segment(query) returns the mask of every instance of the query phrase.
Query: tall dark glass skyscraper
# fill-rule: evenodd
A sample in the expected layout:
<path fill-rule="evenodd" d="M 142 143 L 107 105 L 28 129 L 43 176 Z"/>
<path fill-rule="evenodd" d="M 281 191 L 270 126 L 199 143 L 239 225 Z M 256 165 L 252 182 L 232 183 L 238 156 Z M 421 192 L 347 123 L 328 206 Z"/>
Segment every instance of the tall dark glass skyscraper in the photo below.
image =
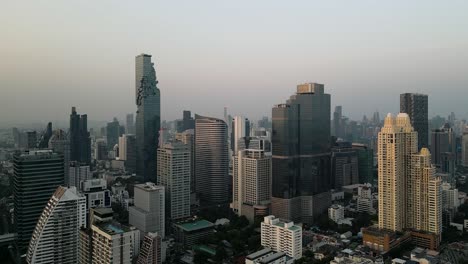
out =
<path fill-rule="evenodd" d="M 400 113 L 406 113 L 409 115 L 411 123 L 414 129 L 418 134 L 418 149 L 421 149 L 423 147 L 428 147 L 428 95 L 412 93 L 405 93 L 400 95 Z"/>
<path fill-rule="evenodd" d="M 72 107 L 72 112 L 70 116 L 70 129 L 69 133 L 70 147 L 70 161 L 77 161 L 86 165 L 90 165 L 91 161 L 91 143 L 90 134 L 87 128 L 87 115 L 78 115 L 75 107 Z"/>
<path fill-rule="evenodd" d="M 26 253 L 28 245 L 37 222 L 42 212 L 50 198 L 57 188 L 59 186 L 64 184 L 64 161 L 62 155 L 55 153 L 50 150 L 41 150 L 37 151 L 27 151 L 14 154 L 13 162 L 14 174 L 13 178 L 14 206 L 14 221 L 18 236 L 17 242 L 19 251 L 22 254 Z"/>
<path fill-rule="evenodd" d="M 330 163 L 331 132 L 330 125 L 330 95 L 324 93 L 324 84 L 309 83 L 298 86 L 296 95 L 291 96 L 287 103 L 275 106 L 272 111 L 272 165 L 272 212 L 275 216 L 296 221 L 311 222 L 315 213 L 319 213 L 328 206 L 330 198 L 326 194 L 331 188 Z"/>
<path fill-rule="evenodd" d="M 195 115 L 195 181 L 197 194 L 199 194 L 202 205 L 228 204 L 229 180 L 228 170 L 229 168 L 228 145 L 227 138 L 227 124 L 222 120 L 214 118 Z"/>
<path fill-rule="evenodd" d="M 106 131 L 107 131 L 106 135 L 107 139 L 107 146 L 109 150 L 112 150 L 117 143 L 118 145 L 118 141 L 120 134 L 120 126 L 118 121 L 117 118 L 114 118 L 112 122 L 107 123 Z"/>
<path fill-rule="evenodd" d="M 137 167 L 137 176 L 156 182 L 157 151 L 160 126 L 160 91 L 157 87 L 158 82 L 156 76 L 154 65 L 151 60 L 151 55 L 142 54 L 135 57 L 135 76 L 136 100 L 137 108 L 136 121 Z"/>

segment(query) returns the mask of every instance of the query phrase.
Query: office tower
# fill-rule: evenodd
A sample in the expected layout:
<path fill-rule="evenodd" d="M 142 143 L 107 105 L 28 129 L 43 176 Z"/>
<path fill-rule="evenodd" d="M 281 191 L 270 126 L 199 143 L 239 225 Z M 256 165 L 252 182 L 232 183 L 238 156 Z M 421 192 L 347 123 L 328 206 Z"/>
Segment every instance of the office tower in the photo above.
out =
<path fill-rule="evenodd" d="M 465 167 L 468 167 L 468 132 L 464 131 L 466 132 L 463 132 L 461 143 L 462 144 L 461 149 L 462 149 L 461 160 L 461 165 Z"/>
<path fill-rule="evenodd" d="M 342 106 L 336 106 L 333 115 L 333 131 L 334 131 L 333 135 L 338 138 L 344 138 L 344 130 L 342 116 Z"/>
<path fill-rule="evenodd" d="M 59 129 L 53 132 L 51 137 L 49 140 L 48 144 L 48 148 L 52 150 L 57 153 L 62 154 L 64 159 L 64 172 L 65 176 L 64 178 L 64 182 L 67 183 L 69 182 L 69 175 L 70 153 L 70 142 L 68 138 L 68 135 L 63 130 Z"/>
<path fill-rule="evenodd" d="M 120 135 L 120 125 L 117 119 L 118 118 L 114 118 L 112 122 L 107 123 L 106 130 L 107 146 L 110 151 L 116 144 L 118 144 L 118 140 Z"/>
<path fill-rule="evenodd" d="M 228 203 L 229 192 L 228 187 L 229 182 L 228 169 L 229 163 L 228 156 L 227 133 L 227 126 L 225 122 L 219 119 L 195 115 L 195 177 L 196 191 L 199 195 L 201 204 L 206 205 L 224 204 Z"/>
<path fill-rule="evenodd" d="M 91 226 L 92 234 L 92 263 L 115 263 L 124 264 L 131 263 L 138 254 L 140 245 L 140 231 L 133 227 L 128 227 L 113 221 L 101 222 L 95 223 Z"/>
<path fill-rule="evenodd" d="M 126 171 L 134 173 L 136 170 L 136 139 L 135 135 L 125 134 L 120 137 L 119 138 L 119 156 L 118 154 L 119 160 L 124 160 Z"/>
<path fill-rule="evenodd" d="M 272 110 L 272 160 L 272 214 L 282 219 L 289 219 L 294 221 L 312 223 L 313 217 L 326 211 L 331 203 L 331 197 L 329 192 L 331 188 L 330 169 L 330 95 L 324 93 L 324 84 L 309 83 L 297 86 L 297 93 L 291 97 L 286 103 L 275 106 Z"/>
<path fill-rule="evenodd" d="M 372 149 L 365 145 L 361 144 L 353 143 L 352 145 L 352 149 L 355 150 L 358 156 L 358 165 L 359 183 L 369 183 L 373 184 L 374 180 L 374 154 Z"/>
<path fill-rule="evenodd" d="M 237 155 L 238 149 L 238 142 L 241 138 L 250 136 L 250 123 L 248 119 L 241 116 L 235 116 L 232 125 L 231 142 L 231 150 L 233 151 L 233 155 Z"/>
<path fill-rule="evenodd" d="M 137 106 L 136 125 L 137 155 L 137 169 L 136 174 L 145 180 L 149 180 L 156 182 L 156 159 L 158 144 L 158 133 L 160 129 L 160 119 L 161 115 L 160 104 L 160 91 L 157 87 L 157 80 L 154 65 L 151 61 L 151 55 L 142 54 L 135 57 L 135 74 L 136 102 Z"/>
<path fill-rule="evenodd" d="M 28 263 L 71 263 L 77 263 L 78 252 L 79 234 L 80 228 L 85 226 L 86 212 L 86 198 L 77 191 L 76 187 L 67 188 L 59 186 L 45 207 L 37 223 L 30 242 L 26 259 Z"/>
<path fill-rule="evenodd" d="M 38 143 L 38 148 L 42 149 L 47 148 L 48 148 L 49 141 L 51 137 L 53 132 L 52 129 L 52 124 L 53 123 L 49 122 L 46 128 L 46 129 L 41 136 L 41 137 Z"/>
<path fill-rule="evenodd" d="M 258 126 L 259 128 L 270 129 L 271 127 L 271 123 L 268 117 L 262 117 L 262 119 L 258 121 Z"/>
<path fill-rule="evenodd" d="M 341 187 L 358 183 L 359 181 L 358 159 L 358 155 L 356 151 L 352 149 L 351 143 L 347 142 L 337 142 L 335 146 L 332 149 L 331 159 L 332 165 L 332 174 L 333 188 L 337 189 L 341 189 Z"/>
<path fill-rule="evenodd" d="M 90 170 L 90 166 L 88 165 L 81 164 L 75 161 L 71 161 L 73 162 L 70 162 L 69 173 L 69 180 L 66 184 L 71 187 L 72 186 L 74 186 L 78 188 L 81 186 L 81 182 L 92 178 L 92 174 Z"/>
<path fill-rule="evenodd" d="M 417 153 L 417 134 L 411 125 L 409 116 L 401 112 L 395 119 L 390 113 L 385 119 L 384 125 L 378 137 L 378 172 L 379 218 L 379 228 L 400 232 L 405 228 L 406 208 L 406 203 L 405 199 L 406 195 L 406 181 L 409 177 L 407 168 L 411 167 L 410 155 Z"/>
<path fill-rule="evenodd" d="M 381 123 L 381 121 L 380 116 L 378 111 L 377 111 L 373 113 L 373 116 L 372 121 L 374 125 L 380 125 Z"/>
<path fill-rule="evenodd" d="M 157 164 L 158 185 L 164 186 L 166 191 L 166 216 L 168 219 L 175 220 L 182 219 L 190 217 L 190 198 L 191 190 L 190 186 L 191 166 L 191 156 L 190 147 L 180 142 L 176 141 L 165 145 L 158 149 Z"/>
<path fill-rule="evenodd" d="M 95 147 L 94 152 L 95 150 L 94 158 L 97 160 L 107 160 L 108 158 L 107 147 L 106 143 L 104 139 L 97 139 L 95 143 Z"/>
<path fill-rule="evenodd" d="M 431 131 L 431 147 L 432 161 L 435 165 L 438 171 L 446 173 L 453 174 L 455 169 L 456 155 L 456 137 L 454 132 L 449 123 L 446 123 L 443 127 Z"/>
<path fill-rule="evenodd" d="M 161 249 L 161 238 L 157 233 L 153 233 L 149 232 L 144 238 L 143 243 L 141 247 L 139 256 L 138 257 L 137 264 L 161 264 L 162 262 Z"/>
<path fill-rule="evenodd" d="M 459 194 L 458 189 L 452 187 L 450 183 L 446 182 L 445 182 L 441 184 L 442 194 L 442 210 L 447 211 L 451 211 L 452 214 L 454 214 L 458 208 L 460 204 L 459 198 Z"/>
<path fill-rule="evenodd" d="M 58 187 L 64 184 L 64 176 L 63 155 L 55 153 L 50 150 L 31 151 L 15 153 L 13 160 L 14 175 L 13 176 L 14 212 L 14 221 L 16 229 L 18 235 L 17 240 L 18 249 L 21 254 L 26 253 L 28 245 L 37 222 L 42 212 L 48 201 Z"/>
<path fill-rule="evenodd" d="M 259 137 L 255 136 L 257 137 L 244 137 L 237 140 L 237 148 L 238 152 L 247 149 L 263 150 L 265 153 L 271 155 L 271 149 L 272 149 L 270 140 L 268 138 L 264 137 Z"/>
<path fill-rule="evenodd" d="M 191 166 L 190 170 L 191 172 L 190 181 L 190 185 L 191 193 L 195 193 L 195 146 L 194 129 L 190 129 L 180 133 L 176 133 L 175 138 L 176 140 L 181 142 L 186 145 L 189 149 L 191 157 L 190 158 L 190 162 Z M 195 201 L 191 201 L 192 204 Z"/>
<path fill-rule="evenodd" d="M 239 216 L 244 215 L 253 223 L 256 216 L 265 216 L 268 214 L 271 194 L 271 175 L 272 161 L 271 156 L 267 156 L 263 150 L 256 150 L 247 149 L 238 152 L 236 156 L 233 156 L 233 200 L 231 207 Z"/>
<path fill-rule="evenodd" d="M 91 159 L 91 142 L 90 135 L 87 128 L 87 115 L 78 115 L 75 107 L 72 107 L 72 112 L 70 116 L 70 128 L 69 132 L 70 148 L 70 161 L 77 161 L 85 164 L 90 165 Z"/>
<path fill-rule="evenodd" d="M 423 94 L 408 93 L 400 94 L 400 112 L 408 114 L 411 121 L 411 124 L 416 132 L 418 133 L 418 149 L 421 149 L 423 147 L 428 147 L 428 109 L 428 96 Z"/>
<path fill-rule="evenodd" d="M 126 133 L 129 134 L 135 134 L 135 130 L 134 115 L 131 113 L 126 115 Z"/>
<path fill-rule="evenodd" d="M 142 232 L 142 235 L 148 232 L 157 232 L 163 239 L 165 236 L 165 187 L 156 185 L 153 183 L 148 182 L 144 184 L 136 184 L 134 187 L 134 206 L 129 207 L 129 223 L 137 228 Z"/>
<path fill-rule="evenodd" d="M 14 143 L 15 148 L 20 148 L 20 134 L 21 134 L 18 129 L 19 128 L 13 127 L 12 130 L 12 135 L 14 142 Z"/>
<path fill-rule="evenodd" d="M 357 209 L 358 212 L 365 212 L 369 214 L 375 214 L 375 211 L 373 207 L 373 199 L 371 190 L 370 185 L 366 186 L 362 186 L 358 187 Z"/>
<path fill-rule="evenodd" d="M 410 173 L 407 178 L 406 191 L 406 227 L 417 230 L 435 234 L 435 244 L 438 245 L 441 239 L 442 225 L 442 199 L 441 178 L 435 176 L 435 166 L 431 164 L 431 154 L 427 148 L 422 148 L 419 154 L 413 154 L 411 157 L 411 164 Z M 431 248 L 428 244 L 426 247 Z"/>
<path fill-rule="evenodd" d="M 271 248 L 272 250 L 277 251 L 283 252 L 287 255 L 297 260 L 302 257 L 302 227 L 295 225 L 294 226 L 294 222 L 283 222 L 279 219 L 272 215 L 264 217 L 264 222 L 261 223 L 261 246 Z"/>
<path fill-rule="evenodd" d="M 176 125 L 177 125 L 176 129 L 178 133 L 181 133 L 187 130 L 196 128 L 195 127 L 195 121 L 193 117 L 191 115 L 191 111 L 185 110 L 183 112 L 183 119 L 178 121 Z"/>
<path fill-rule="evenodd" d="M 27 149 L 33 149 L 37 148 L 37 132 L 35 131 L 30 131 L 26 132 L 27 145 Z"/>

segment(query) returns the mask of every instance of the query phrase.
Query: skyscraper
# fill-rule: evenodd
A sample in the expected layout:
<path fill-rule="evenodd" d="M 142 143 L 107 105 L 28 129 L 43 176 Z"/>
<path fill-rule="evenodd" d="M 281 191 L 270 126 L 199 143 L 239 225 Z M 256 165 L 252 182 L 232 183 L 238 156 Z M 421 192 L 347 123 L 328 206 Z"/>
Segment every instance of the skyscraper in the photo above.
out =
<path fill-rule="evenodd" d="M 48 201 L 58 187 L 64 184 L 64 175 L 63 156 L 48 150 L 40 150 L 38 151 L 28 151 L 15 154 L 13 160 L 14 176 L 13 180 L 14 208 L 14 221 L 18 235 L 17 244 L 21 254 L 26 253 L 28 245 L 37 222 L 42 212 Z"/>
<path fill-rule="evenodd" d="M 333 135 L 338 138 L 342 138 L 346 135 L 344 135 L 344 130 L 342 122 L 342 106 L 336 106 L 333 115 L 333 131 L 334 131 Z"/>
<path fill-rule="evenodd" d="M 233 151 L 233 155 L 237 155 L 238 151 L 238 142 L 241 138 L 250 136 L 250 123 L 248 119 L 241 116 L 235 116 L 233 122 L 232 126 L 231 141 L 231 150 Z"/>
<path fill-rule="evenodd" d="M 127 134 L 125 134 L 120 137 L 119 138 L 119 156 L 118 154 L 119 159 L 124 161 L 126 170 L 132 173 L 136 171 L 136 139 L 135 135 Z"/>
<path fill-rule="evenodd" d="M 454 172 L 456 157 L 456 137 L 454 132 L 449 123 L 446 123 L 443 127 L 431 131 L 431 147 L 432 161 L 440 172 L 448 173 L 453 174 Z"/>
<path fill-rule="evenodd" d="M 358 154 L 352 147 L 351 143 L 347 142 L 337 142 L 336 146 L 332 147 L 332 154 L 331 158 L 332 166 L 332 176 L 333 188 L 339 189 L 347 185 L 357 184 L 359 181 Z"/>
<path fill-rule="evenodd" d="M 92 176 L 89 165 L 80 164 L 76 161 L 72 161 L 71 163 L 70 161 L 69 174 L 69 181 L 65 183 L 69 186 L 74 186 L 78 188 L 80 188 L 82 180 L 83 181 L 88 180 L 92 178 Z"/>
<path fill-rule="evenodd" d="M 176 140 L 181 142 L 186 145 L 189 148 L 191 157 L 190 161 L 191 167 L 190 171 L 191 169 L 190 183 L 191 193 L 195 193 L 195 146 L 194 129 L 190 129 L 180 133 L 176 133 L 175 138 Z M 192 204 L 195 201 L 191 201 Z"/>
<path fill-rule="evenodd" d="M 65 183 L 69 182 L 69 175 L 70 153 L 70 142 L 67 134 L 63 130 L 59 129 L 53 132 L 51 137 L 48 143 L 48 148 L 53 150 L 55 152 L 63 155 L 64 161 L 64 172 L 65 176 L 64 181 Z"/>
<path fill-rule="evenodd" d="M 418 134 L 418 149 L 421 149 L 423 147 L 428 147 L 428 128 L 429 130 L 428 121 L 428 96 L 423 94 L 409 93 L 405 93 L 400 95 L 400 112 L 408 114 L 411 121 L 411 125 Z"/>
<path fill-rule="evenodd" d="M 267 156 L 263 150 L 254 150 L 248 149 L 237 152 L 237 155 L 233 156 L 233 200 L 231 207 L 239 216 L 244 215 L 253 223 L 256 216 L 265 216 L 268 214 L 271 194 L 271 170 L 272 166 L 271 161 L 271 156 Z"/>
<path fill-rule="evenodd" d="M 45 207 L 37 223 L 30 242 L 26 259 L 28 263 L 61 263 L 68 264 L 77 263 L 78 252 L 79 232 L 80 228 L 85 226 L 86 222 L 86 198 L 77 191 L 76 187 L 67 188 L 59 186 Z"/>
<path fill-rule="evenodd" d="M 165 236 L 165 190 L 164 186 L 159 186 L 152 183 L 148 182 L 144 184 L 136 184 L 134 187 L 134 206 L 129 208 L 129 223 L 137 228 L 141 231 L 143 235 L 148 232 L 157 232 L 163 239 Z"/>
<path fill-rule="evenodd" d="M 205 205 L 227 204 L 229 199 L 228 188 L 229 181 L 228 170 L 229 163 L 228 156 L 227 133 L 227 124 L 222 120 L 214 118 L 195 115 L 195 181 L 197 194 L 199 194 L 201 203 Z"/>
<path fill-rule="evenodd" d="M 42 149 L 47 148 L 48 148 L 49 141 L 51 137 L 53 132 L 52 129 L 52 124 L 53 123 L 49 122 L 46 128 L 46 129 L 41 136 L 40 139 L 38 143 L 38 148 Z"/>
<path fill-rule="evenodd" d="M 135 134 L 135 130 L 134 115 L 131 113 L 126 115 L 126 133 L 129 134 Z"/>
<path fill-rule="evenodd" d="M 462 166 L 467 167 L 468 167 L 468 131 L 464 131 L 462 137 L 462 158 L 461 162 Z"/>
<path fill-rule="evenodd" d="M 156 76 L 154 65 L 151 61 L 151 55 L 142 54 L 135 57 L 135 74 L 136 102 L 137 106 L 136 127 L 137 153 L 137 176 L 141 177 L 145 180 L 151 180 L 156 183 L 156 166 L 159 130 L 160 130 L 160 119 L 161 115 L 160 104 L 160 91 L 157 87 L 158 82 Z"/>
<path fill-rule="evenodd" d="M 170 218 L 172 220 L 176 220 L 190 217 L 190 198 L 191 190 L 190 186 L 191 166 L 191 156 L 190 147 L 180 142 L 176 141 L 176 142 L 163 145 L 158 151 L 157 164 L 158 168 L 157 172 L 158 180 L 158 185 L 164 186 L 166 191 L 166 218 Z"/>
<path fill-rule="evenodd" d="M 112 150 L 117 143 L 118 145 L 118 141 L 120 134 L 120 125 L 117 119 L 115 117 L 112 122 L 107 123 L 106 132 L 107 142 L 107 146 L 109 150 Z"/>
<path fill-rule="evenodd" d="M 75 107 L 72 107 L 72 112 L 70 116 L 70 129 L 69 133 L 70 147 L 70 161 L 77 161 L 85 164 L 90 165 L 91 159 L 91 141 L 87 126 L 87 115 L 78 115 Z"/>
<path fill-rule="evenodd" d="M 272 157 L 273 161 L 272 172 L 272 213 L 279 218 L 311 223 L 315 214 L 319 214 L 327 210 L 331 202 L 329 192 L 331 188 L 330 163 L 330 95 L 324 93 L 324 85 L 315 83 L 297 85 L 297 93 L 291 97 L 286 103 L 275 106 L 272 111 Z"/>

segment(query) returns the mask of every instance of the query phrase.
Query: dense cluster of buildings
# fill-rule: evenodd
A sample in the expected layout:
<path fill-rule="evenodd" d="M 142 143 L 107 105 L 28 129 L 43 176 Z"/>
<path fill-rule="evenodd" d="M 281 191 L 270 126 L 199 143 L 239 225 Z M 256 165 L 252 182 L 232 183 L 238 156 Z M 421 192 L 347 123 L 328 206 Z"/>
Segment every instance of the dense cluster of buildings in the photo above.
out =
<path fill-rule="evenodd" d="M 444 220 L 450 224 L 459 205 L 464 202 L 455 186 L 456 165 L 468 166 L 468 131 L 459 136 L 449 123 L 429 132 L 428 113 L 428 95 L 403 93 L 400 97 L 400 113 L 395 117 L 389 114 L 382 123 L 378 113 L 357 123 L 346 118 L 340 105 L 336 107 L 331 118 L 331 95 L 326 93 L 324 84 L 310 83 L 297 85 L 297 92 L 284 102 L 273 107 L 271 123 L 266 118 L 255 124 L 245 117 L 228 115 L 225 108 L 225 119 L 196 115 L 192 117 L 191 111 L 184 111 L 183 118 L 170 126 L 161 122 L 161 96 L 151 55 L 136 55 L 135 66 L 136 122 L 130 113 L 124 126 L 116 119 L 104 126 L 99 139 L 88 129 L 87 115 L 81 115 L 72 107 L 69 131 L 53 130 L 50 123 L 41 137 L 34 132 L 13 131 L 16 148 L 20 149 L 13 157 L 14 222 L 17 235 L 15 243 L 18 254 L 28 263 L 142 263 L 161 263 L 165 260 L 168 246 L 175 241 L 185 249 L 192 249 L 214 234 L 216 226 L 212 223 L 197 217 L 200 210 L 213 209 L 226 212 L 230 209 L 239 216 L 244 216 L 252 224 L 259 220 L 262 250 L 246 255 L 245 263 L 291 263 L 303 257 L 303 247 L 307 247 L 305 227 L 313 226 L 321 215 L 326 215 L 336 224 L 353 226 L 352 214 L 378 215 L 378 224 L 362 229 L 362 246 L 373 252 L 385 253 L 409 241 L 424 249 L 439 251 Z M 379 263 L 348 251 L 335 255 L 330 263 Z M 119 212 L 112 210 L 112 203 L 129 215 L 126 221 Z M 354 204 L 342 204 L 348 194 L 353 197 Z M 350 235 L 346 234 L 342 244 L 348 245 Z M 377 177 L 373 177 L 377 165 Z"/>

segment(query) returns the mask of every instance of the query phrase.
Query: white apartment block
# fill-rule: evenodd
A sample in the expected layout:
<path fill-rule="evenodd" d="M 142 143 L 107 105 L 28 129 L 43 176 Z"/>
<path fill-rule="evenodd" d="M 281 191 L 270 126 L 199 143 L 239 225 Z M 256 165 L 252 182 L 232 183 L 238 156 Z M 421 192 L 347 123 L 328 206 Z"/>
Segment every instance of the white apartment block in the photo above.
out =
<path fill-rule="evenodd" d="M 343 206 L 336 204 L 329 207 L 328 212 L 328 217 L 333 221 L 336 223 L 339 223 L 341 219 L 342 221 L 344 218 L 344 211 L 345 211 Z"/>
<path fill-rule="evenodd" d="M 158 184 L 165 187 L 166 191 L 166 198 L 168 201 L 169 208 L 166 209 L 169 213 L 168 217 L 173 220 L 182 219 L 190 217 L 191 172 L 191 153 L 190 146 L 182 143 L 183 142 L 175 142 L 173 143 L 165 144 L 160 148 L 158 149 L 157 162 L 157 174 Z"/>
<path fill-rule="evenodd" d="M 265 155 L 264 150 L 258 150 L 247 149 L 238 152 L 237 156 L 233 156 L 233 201 L 230 207 L 239 215 L 244 215 L 252 222 L 256 216 L 267 211 L 270 203 L 271 193 L 271 185 L 272 161 L 271 156 Z"/>
<path fill-rule="evenodd" d="M 294 222 L 283 222 L 271 215 L 265 217 L 263 222 L 261 224 L 261 246 L 271 248 L 272 250 L 286 253 L 286 255 L 291 257 L 297 260 L 302 257 L 302 227 L 295 225 L 294 226 Z"/>
<path fill-rule="evenodd" d="M 443 210 L 456 210 L 459 206 L 460 205 L 459 194 L 458 189 L 452 187 L 450 183 L 444 182 L 441 187 L 442 189 L 442 206 Z"/>
<path fill-rule="evenodd" d="M 163 239 L 165 235 L 165 187 L 157 185 L 150 182 L 143 184 L 138 184 L 134 186 L 134 206 L 129 207 L 129 223 L 142 232 L 141 237 L 143 238 L 144 234 L 151 232 L 155 233 L 156 231 Z"/>

